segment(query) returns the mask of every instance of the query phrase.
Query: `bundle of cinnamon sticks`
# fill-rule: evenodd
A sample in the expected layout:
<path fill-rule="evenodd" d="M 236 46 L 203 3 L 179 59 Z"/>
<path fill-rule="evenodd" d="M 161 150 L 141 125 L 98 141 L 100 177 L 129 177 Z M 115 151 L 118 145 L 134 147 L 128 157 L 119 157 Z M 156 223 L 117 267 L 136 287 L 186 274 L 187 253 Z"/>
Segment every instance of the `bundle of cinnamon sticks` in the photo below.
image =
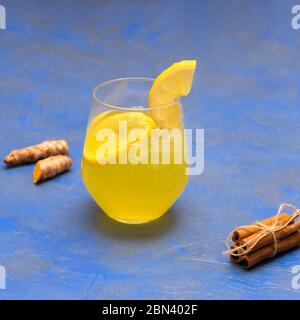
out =
<path fill-rule="evenodd" d="M 285 213 L 279 213 L 275 216 L 269 218 L 259 222 L 254 223 L 250 225 L 237 228 L 229 235 L 233 243 L 230 248 L 226 253 L 229 253 L 230 259 L 233 263 L 238 263 L 244 266 L 244 268 L 248 269 L 256 265 L 266 259 L 274 257 L 277 254 L 291 249 L 300 245 L 300 221 L 295 220 L 299 215 L 299 210 L 292 215 Z"/>

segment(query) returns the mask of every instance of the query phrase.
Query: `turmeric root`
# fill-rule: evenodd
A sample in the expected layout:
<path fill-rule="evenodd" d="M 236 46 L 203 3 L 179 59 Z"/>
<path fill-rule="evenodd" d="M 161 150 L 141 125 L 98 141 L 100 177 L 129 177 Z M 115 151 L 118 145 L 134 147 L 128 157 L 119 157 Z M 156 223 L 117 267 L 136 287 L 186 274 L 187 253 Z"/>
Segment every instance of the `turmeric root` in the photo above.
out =
<path fill-rule="evenodd" d="M 69 156 L 61 155 L 57 155 L 38 161 L 36 164 L 33 173 L 33 182 L 36 184 L 40 182 L 53 177 L 70 169 L 72 164 L 72 160 Z"/>
<path fill-rule="evenodd" d="M 49 140 L 36 145 L 17 150 L 14 150 L 7 155 L 4 159 L 4 161 L 8 167 L 16 166 L 22 164 L 35 162 L 38 160 L 57 155 L 66 155 L 69 153 L 69 149 L 68 144 L 66 140 Z"/>

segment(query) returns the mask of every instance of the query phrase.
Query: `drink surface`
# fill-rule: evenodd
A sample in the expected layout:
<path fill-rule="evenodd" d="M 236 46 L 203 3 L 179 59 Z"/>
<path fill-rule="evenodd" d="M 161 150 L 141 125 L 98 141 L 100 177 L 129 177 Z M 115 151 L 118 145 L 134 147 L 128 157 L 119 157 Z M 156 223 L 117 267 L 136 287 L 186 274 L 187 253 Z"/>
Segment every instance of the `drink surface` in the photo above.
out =
<path fill-rule="evenodd" d="M 156 156 L 161 160 L 162 146 L 155 151 L 151 150 L 151 140 L 150 135 L 153 129 L 157 129 L 157 124 L 147 112 L 138 111 L 107 111 L 97 115 L 90 123 L 87 130 L 82 162 L 82 174 L 83 180 L 90 194 L 106 214 L 114 219 L 127 223 L 143 223 L 156 219 L 165 213 L 173 204 L 185 188 L 188 178 L 184 161 L 178 165 L 174 160 L 174 143 L 170 144 L 170 162 L 162 165 L 161 161 L 155 164 L 151 163 L 153 152 L 157 152 Z M 148 156 L 146 162 L 137 164 L 130 162 L 130 155 L 134 154 L 140 157 L 140 145 L 147 146 Z M 104 148 L 104 140 L 99 138 L 99 133 L 103 129 L 111 129 L 115 134 L 117 140 L 106 141 L 106 148 Z M 120 139 L 120 123 L 126 123 L 128 134 L 126 143 L 122 143 Z M 125 164 L 119 162 L 124 153 L 129 158 Z M 117 163 L 100 163 L 103 158 L 110 160 L 114 159 Z M 136 128 L 139 134 L 131 135 Z M 107 148 L 112 146 L 116 148 Z"/>

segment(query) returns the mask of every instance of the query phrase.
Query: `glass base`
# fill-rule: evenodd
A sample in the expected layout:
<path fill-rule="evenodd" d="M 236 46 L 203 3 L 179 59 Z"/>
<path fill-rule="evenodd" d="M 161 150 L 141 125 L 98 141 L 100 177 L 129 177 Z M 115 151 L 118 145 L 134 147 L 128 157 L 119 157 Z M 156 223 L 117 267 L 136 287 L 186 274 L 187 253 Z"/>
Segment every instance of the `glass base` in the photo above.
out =
<path fill-rule="evenodd" d="M 126 224 L 135 225 L 144 224 L 155 220 L 159 218 L 156 218 L 148 220 L 126 220 L 110 217 L 113 219 L 121 223 Z"/>

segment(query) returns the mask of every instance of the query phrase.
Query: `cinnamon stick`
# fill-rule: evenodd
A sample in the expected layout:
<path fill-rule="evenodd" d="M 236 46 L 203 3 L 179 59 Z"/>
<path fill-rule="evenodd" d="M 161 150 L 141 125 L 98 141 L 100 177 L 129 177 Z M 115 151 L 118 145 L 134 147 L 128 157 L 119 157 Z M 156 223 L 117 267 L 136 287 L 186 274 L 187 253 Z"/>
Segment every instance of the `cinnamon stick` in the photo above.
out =
<path fill-rule="evenodd" d="M 236 264 L 240 263 L 242 260 L 243 256 L 241 255 L 237 255 L 235 254 L 240 254 L 243 253 L 244 249 L 242 248 L 238 248 L 238 245 L 234 244 L 236 245 L 231 246 L 230 250 L 234 250 L 232 251 L 234 254 L 230 254 L 230 258 L 231 262 L 232 262 Z"/>
<path fill-rule="evenodd" d="M 288 225 L 282 229 L 275 232 L 273 237 L 272 233 L 267 234 L 255 244 L 255 243 L 260 235 L 261 236 L 264 232 L 265 231 L 261 231 L 243 239 L 243 240 L 238 243 L 238 246 L 243 246 L 243 250 L 241 251 L 246 251 L 250 249 L 251 247 L 251 250 L 247 253 L 249 254 L 261 248 L 270 244 L 274 243 L 274 236 L 278 240 L 282 239 L 288 236 L 298 230 L 300 230 L 300 221 Z"/>
<path fill-rule="evenodd" d="M 242 264 L 244 268 L 248 269 L 252 267 L 266 259 L 269 258 L 273 257 L 274 251 L 274 244 L 273 244 L 266 246 L 252 253 L 245 255 L 242 260 Z M 300 232 L 298 231 L 297 231 L 282 239 L 277 242 L 277 254 L 291 249 L 295 247 L 300 245 Z"/>
<path fill-rule="evenodd" d="M 232 236 L 232 240 L 236 243 L 240 242 L 241 240 L 254 234 L 260 231 L 262 229 L 256 224 L 258 223 L 253 223 L 253 224 L 247 227 L 245 227 L 237 228 L 234 232 Z M 283 213 L 278 216 L 277 224 L 277 226 L 281 226 L 287 223 L 291 218 L 291 216 L 285 213 Z M 274 216 L 267 219 L 260 221 L 260 223 L 261 223 L 268 226 L 272 226 L 276 220 L 277 216 Z"/>

